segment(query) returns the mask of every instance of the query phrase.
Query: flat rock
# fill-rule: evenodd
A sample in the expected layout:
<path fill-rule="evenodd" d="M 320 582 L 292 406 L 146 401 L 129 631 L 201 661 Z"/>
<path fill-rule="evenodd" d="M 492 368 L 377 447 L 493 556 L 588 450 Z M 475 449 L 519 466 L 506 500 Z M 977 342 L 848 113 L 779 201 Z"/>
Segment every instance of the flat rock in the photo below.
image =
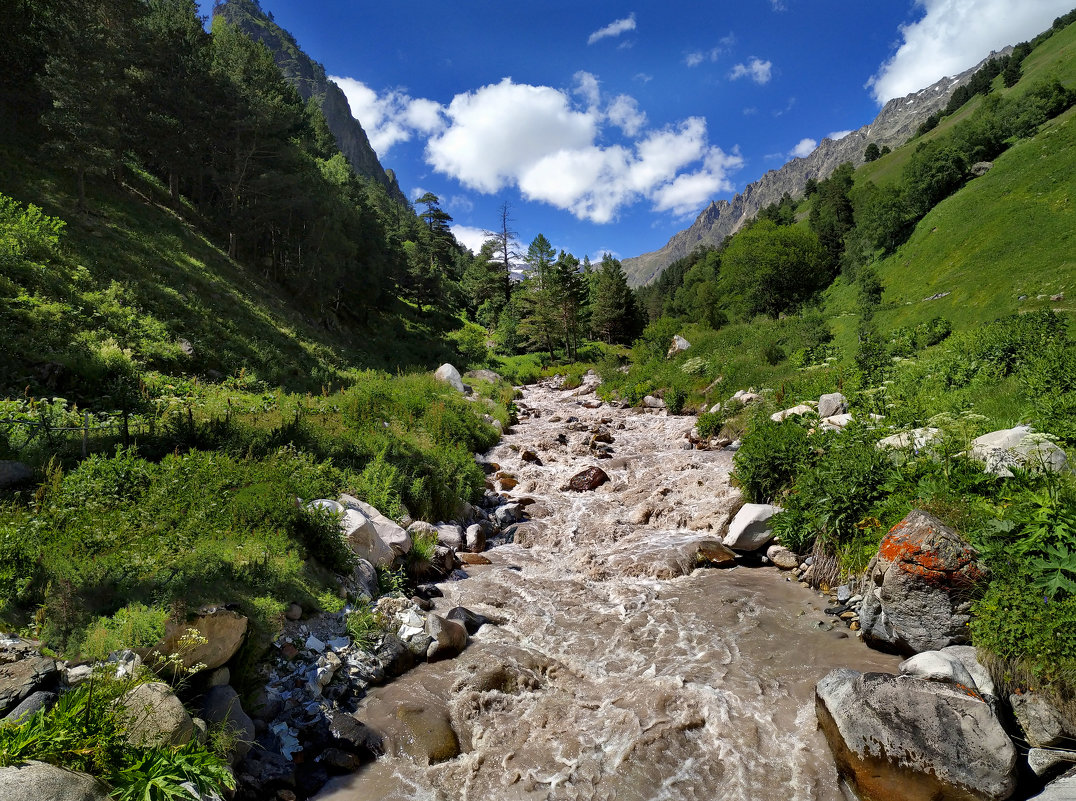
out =
<path fill-rule="evenodd" d="M 961 661 L 955 657 L 947 654 L 943 651 L 928 651 L 914 655 L 900 664 L 898 668 L 901 674 L 915 677 L 928 681 L 946 682 L 979 693 L 976 681 Z"/>
<path fill-rule="evenodd" d="M 910 449 L 918 451 L 942 438 L 942 433 L 938 428 L 922 427 L 888 436 L 878 441 L 877 447 L 881 449 L 900 450 Z"/>
<path fill-rule="evenodd" d="M 738 552 L 749 552 L 757 550 L 768 544 L 773 538 L 771 519 L 781 508 L 768 504 L 747 504 L 743 505 L 730 523 L 728 532 L 724 539 L 724 545 Z"/>
<path fill-rule="evenodd" d="M 1056 444 L 1033 433 L 1029 426 L 1018 426 L 1011 429 L 996 431 L 980 436 L 971 442 L 970 457 L 983 463 L 985 472 L 1004 477 L 1012 477 L 1011 467 L 1034 471 L 1059 473 L 1067 470 L 1067 456 Z"/>
<path fill-rule="evenodd" d="M 22 765 L 0 768 L 0 797 L 7 801 L 110 801 L 111 797 L 107 786 L 88 775 L 71 771 L 41 762 L 32 761 Z"/>
<path fill-rule="evenodd" d="M 861 798 L 876 801 L 1004 801 L 1015 789 L 1016 752 L 1009 737 L 986 703 L 954 686 L 912 677 L 838 669 L 825 676 L 816 687 L 816 707 L 819 723 L 829 743 L 840 772 Z"/>
<path fill-rule="evenodd" d="M 790 417 L 794 416 L 813 415 L 817 413 L 813 407 L 803 404 L 792 407 L 776 412 L 771 415 L 771 420 L 775 422 L 780 422 Z"/>
<path fill-rule="evenodd" d="M 1073 801 L 1076 797 L 1076 771 L 1071 771 L 1065 775 L 1049 783 L 1041 793 L 1032 797 L 1029 801 Z"/>

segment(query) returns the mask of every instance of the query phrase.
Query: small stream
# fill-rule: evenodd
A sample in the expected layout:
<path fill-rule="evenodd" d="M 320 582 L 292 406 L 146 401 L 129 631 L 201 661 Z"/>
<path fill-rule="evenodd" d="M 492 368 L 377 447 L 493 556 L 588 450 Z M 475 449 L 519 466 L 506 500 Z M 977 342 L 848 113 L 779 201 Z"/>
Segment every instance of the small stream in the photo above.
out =
<path fill-rule="evenodd" d="M 529 501 L 530 518 L 513 543 L 486 552 L 493 565 L 467 567 L 470 579 L 443 584 L 438 612 L 462 605 L 500 622 L 483 627 L 457 659 L 422 665 L 366 697 L 356 717 L 386 734 L 386 755 L 354 775 L 334 780 L 316 797 L 322 801 L 490 799 L 730 799 L 787 801 L 844 800 L 827 744 L 815 724 L 814 685 L 833 667 L 894 672 L 900 658 L 871 651 L 821 612 L 827 599 L 790 581 L 774 567 L 698 568 L 699 545 L 715 541 L 737 506 L 737 492 L 730 487 L 731 453 L 685 449 L 684 435 L 694 418 L 600 405 L 588 390 L 562 391 L 548 383 L 525 389 L 520 423 L 484 458 L 519 482 L 507 495 Z M 571 476 L 592 464 L 604 468 L 611 480 L 590 493 L 561 490 Z M 596 458 L 607 447 L 612 458 Z"/>

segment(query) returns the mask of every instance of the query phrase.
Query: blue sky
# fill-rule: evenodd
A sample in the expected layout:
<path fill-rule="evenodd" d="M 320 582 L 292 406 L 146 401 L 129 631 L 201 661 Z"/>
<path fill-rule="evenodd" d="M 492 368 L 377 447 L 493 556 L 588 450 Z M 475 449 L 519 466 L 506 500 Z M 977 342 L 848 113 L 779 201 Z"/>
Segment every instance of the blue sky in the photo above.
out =
<path fill-rule="evenodd" d="M 636 2 L 411 2 L 368 3 L 321 0 L 261 0 L 261 4 L 341 85 L 385 166 L 394 170 L 404 191 L 413 198 L 431 190 L 455 220 L 458 237 L 477 251 L 483 228 L 495 228 L 500 204 L 507 201 L 523 246 L 540 231 L 558 248 L 595 258 L 607 250 L 622 258 L 657 249 L 715 199 L 726 198 L 796 155 L 806 155 L 820 139 L 868 124 L 888 98 L 907 94 L 974 64 L 992 50 L 1030 38 L 1072 7 L 1076 0 L 746 0 L 702 3 L 671 0 Z"/>

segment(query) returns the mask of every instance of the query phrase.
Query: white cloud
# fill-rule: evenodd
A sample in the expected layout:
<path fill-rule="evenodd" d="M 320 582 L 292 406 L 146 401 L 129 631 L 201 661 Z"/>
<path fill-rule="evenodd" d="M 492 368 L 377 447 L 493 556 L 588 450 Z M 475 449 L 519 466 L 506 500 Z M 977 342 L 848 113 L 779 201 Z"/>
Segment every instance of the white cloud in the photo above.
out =
<path fill-rule="evenodd" d="M 839 141 L 854 132 L 850 129 L 849 130 L 845 130 L 833 132 L 829 133 L 825 138 L 835 141 Z"/>
<path fill-rule="evenodd" d="M 636 29 L 635 15 L 633 11 L 628 17 L 617 20 L 595 31 L 589 35 L 587 43 L 591 45 L 600 40 L 606 38 L 618 36 L 626 32 L 631 31 Z"/>
<path fill-rule="evenodd" d="M 746 65 L 742 63 L 736 64 L 730 74 L 730 80 L 736 80 L 743 77 L 748 77 L 755 82 L 761 85 L 766 84 L 771 79 L 772 69 L 772 61 L 763 61 L 753 56 Z"/>
<path fill-rule="evenodd" d="M 458 241 L 473 252 L 477 254 L 488 237 L 483 229 L 471 226 L 459 225 L 454 225 L 449 228 Z"/>
<path fill-rule="evenodd" d="M 634 80 L 638 81 L 644 84 L 648 83 L 653 79 L 653 75 L 641 72 L 634 75 Z"/>
<path fill-rule="evenodd" d="M 778 11 L 778 12 L 787 10 L 787 4 L 782 0 L 771 0 L 771 4 L 774 11 Z"/>
<path fill-rule="evenodd" d="M 409 195 L 410 199 L 414 201 L 423 196 L 428 190 L 422 187 L 416 186 L 410 190 Z"/>
<path fill-rule="evenodd" d="M 685 64 L 689 67 L 693 67 L 697 66 L 705 61 L 716 62 L 721 56 L 727 52 L 730 47 L 736 43 L 736 36 L 731 33 L 720 39 L 718 45 L 708 50 L 698 50 L 687 53 L 684 59 Z"/>
<path fill-rule="evenodd" d="M 696 51 L 687 54 L 685 57 L 685 64 L 689 67 L 695 67 L 702 63 L 705 59 L 705 55 L 700 51 Z"/>
<path fill-rule="evenodd" d="M 474 210 L 474 202 L 464 195 L 451 195 L 444 204 L 450 212 L 468 214 Z"/>
<path fill-rule="evenodd" d="M 583 97 L 586 102 L 588 107 L 593 107 L 599 104 L 601 95 L 600 90 L 600 83 L 596 76 L 591 73 L 584 71 L 577 71 L 573 77 L 576 82 L 575 93 Z"/>
<path fill-rule="evenodd" d="M 790 153 L 790 156 L 803 158 L 807 156 L 817 148 L 818 144 L 816 140 L 809 138 L 804 138 L 796 145 Z"/>
<path fill-rule="evenodd" d="M 923 17 L 917 21 L 900 27 L 902 42 L 895 54 L 883 64 L 867 84 L 878 104 L 918 91 L 945 76 L 955 75 L 973 66 L 991 52 L 1033 37 L 1050 26 L 1053 19 L 1071 9 L 1073 0 L 915 0 L 915 4 L 923 9 Z"/>
<path fill-rule="evenodd" d="M 647 121 L 647 115 L 639 109 L 637 101 L 631 96 L 622 94 L 617 96 L 610 102 L 606 111 L 606 116 L 609 121 L 621 129 L 626 136 L 633 137 L 644 127 Z"/>
<path fill-rule="evenodd" d="M 379 158 L 383 158 L 395 143 L 410 140 L 415 133 L 431 134 L 443 126 L 442 110 L 439 104 L 427 99 L 413 99 L 400 90 L 393 90 L 381 95 L 358 80 L 345 77 L 329 76 L 344 92 L 353 116 L 360 122 Z"/>

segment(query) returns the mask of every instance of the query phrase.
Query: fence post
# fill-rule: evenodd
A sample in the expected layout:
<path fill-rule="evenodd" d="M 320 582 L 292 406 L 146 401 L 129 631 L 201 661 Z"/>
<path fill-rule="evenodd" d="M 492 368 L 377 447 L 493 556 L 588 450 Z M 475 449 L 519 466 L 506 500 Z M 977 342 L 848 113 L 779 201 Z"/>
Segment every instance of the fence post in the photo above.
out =
<path fill-rule="evenodd" d="M 89 413 L 87 410 L 84 414 L 84 423 L 82 435 L 82 458 L 85 459 L 88 455 L 88 444 L 89 422 Z"/>

